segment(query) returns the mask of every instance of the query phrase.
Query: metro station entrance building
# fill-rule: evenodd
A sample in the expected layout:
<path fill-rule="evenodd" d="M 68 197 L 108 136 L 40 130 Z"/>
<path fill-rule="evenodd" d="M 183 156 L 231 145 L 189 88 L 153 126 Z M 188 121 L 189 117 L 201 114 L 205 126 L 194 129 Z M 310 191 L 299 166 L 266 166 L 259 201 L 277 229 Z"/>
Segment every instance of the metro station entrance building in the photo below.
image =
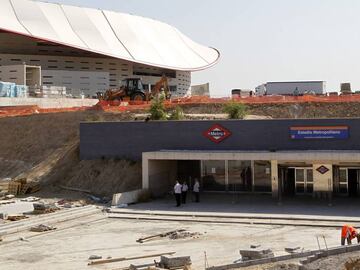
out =
<path fill-rule="evenodd" d="M 121 157 L 142 160 L 142 187 L 151 191 L 154 196 L 161 196 L 171 191 L 176 180 L 185 181 L 191 185 L 198 179 L 203 192 L 246 193 L 269 193 L 274 197 L 297 196 L 342 196 L 355 197 L 360 196 L 360 143 L 357 139 L 360 135 L 360 119 L 309 119 L 305 120 L 261 120 L 221 121 L 185 121 L 163 122 L 81 123 L 81 157 L 85 159 L 103 157 Z M 121 137 L 122 144 L 116 144 L 116 136 Z"/>

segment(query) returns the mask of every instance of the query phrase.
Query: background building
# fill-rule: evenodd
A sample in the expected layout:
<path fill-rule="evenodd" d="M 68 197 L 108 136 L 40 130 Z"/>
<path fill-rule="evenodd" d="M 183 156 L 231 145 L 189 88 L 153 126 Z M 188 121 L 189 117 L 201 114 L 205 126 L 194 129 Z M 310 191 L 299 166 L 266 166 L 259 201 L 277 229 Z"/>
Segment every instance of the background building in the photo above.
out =
<path fill-rule="evenodd" d="M 326 94 L 326 81 L 295 81 L 293 82 L 268 82 L 255 88 L 256 94 L 259 95 L 292 95 L 313 94 Z"/>
<path fill-rule="evenodd" d="M 141 78 L 145 86 L 153 85 L 165 74 L 169 79 L 169 83 L 173 96 L 184 96 L 190 94 L 191 72 L 208 68 L 217 62 L 220 55 L 216 49 L 206 47 L 196 43 L 171 26 L 155 20 L 142 17 L 108 11 L 49 3 L 25 0 L 1 0 L 0 5 L 0 80 L 19 81 L 19 70 L 23 70 L 25 65 L 40 67 L 41 83 L 46 86 L 65 86 L 74 96 L 82 93 L 86 96 L 94 96 L 96 92 L 118 87 L 125 78 Z M 14 76 L 3 75 L 10 69 L 6 66 L 11 66 L 10 71 Z M 37 87 L 33 78 L 28 86 Z"/>

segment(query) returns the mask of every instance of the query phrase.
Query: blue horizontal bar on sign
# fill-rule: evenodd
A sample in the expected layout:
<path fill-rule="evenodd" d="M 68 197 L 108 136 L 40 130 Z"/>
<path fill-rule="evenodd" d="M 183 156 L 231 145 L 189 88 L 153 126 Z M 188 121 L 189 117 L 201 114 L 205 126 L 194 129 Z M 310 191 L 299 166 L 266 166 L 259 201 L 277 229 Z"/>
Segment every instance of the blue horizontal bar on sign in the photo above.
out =
<path fill-rule="evenodd" d="M 330 127 L 332 126 L 321 127 L 315 126 L 317 127 L 291 127 L 290 130 L 290 138 L 293 139 L 348 139 L 349 137 L 349 128 L 346 126 L 336 126 Z"/>

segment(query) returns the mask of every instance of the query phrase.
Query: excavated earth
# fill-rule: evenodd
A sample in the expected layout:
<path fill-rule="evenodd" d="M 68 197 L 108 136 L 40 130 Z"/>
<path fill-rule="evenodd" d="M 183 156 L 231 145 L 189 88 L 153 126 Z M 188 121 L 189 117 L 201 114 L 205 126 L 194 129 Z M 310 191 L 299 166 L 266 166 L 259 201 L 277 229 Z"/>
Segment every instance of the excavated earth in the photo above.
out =
<path fill-rule="evenodd" d="M 40 179 L 44 187 L 64 186 L 84 189 L 96 194 L 104 196 L 140 187 L 141 179 L 141 165 L 136 162 L 121 160 L 103 160 L 81 161 L 78 157 L 79 131 L 79 123 L 85 121 L 120 121 L 137 120 L 135 113 L 147 113 L 140 110 L 132 113 L 128 112 L 114 113 L 98 111 L 84 111 L 60 113 L 40 114 L 25 116 L 0 118 L 0 179 L 22 176 L 33 179 Z M 248 105 L 248 114 L 260 118 L 325 118 L 360 117 L 360 103 L 304 103 L 300 104 L 256 104 Z M 181 106 L 185 114 L 197 117 L 186 116 L 190 119 L 210 119 L 219 118 L 223 112 L 223 104 L 186 104 Z"/>

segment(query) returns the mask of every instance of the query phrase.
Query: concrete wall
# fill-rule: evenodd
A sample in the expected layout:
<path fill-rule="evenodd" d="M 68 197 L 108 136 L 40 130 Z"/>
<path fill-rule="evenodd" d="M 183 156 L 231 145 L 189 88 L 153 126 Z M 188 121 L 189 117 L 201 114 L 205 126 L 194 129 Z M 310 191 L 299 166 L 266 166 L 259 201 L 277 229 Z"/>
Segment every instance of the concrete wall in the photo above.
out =
<path fill-rule="evenodd" d="M 152 195 L 156 197 L 160 197 L 165 195 L 172 191 L 175 184 L 176 179 L 177 165 L 177 161 L 167 160 L 148 160 L 148 170 L 143 171 L 143 179 L 148 174 L 148 186 L 142 187 L 149 189 Z"/>
<path fill-rule="evenodd" d="M 314 192 L 321 192 L 332 191 L 333 189 L 333 168 L 332 164 L 313 164 L 313 168 L 314 188 Z M 317 169 L 322 166 L 327 167 L 328 171 L 327 172 L 323 174 L 318 171 Z"/>
<path fill-rule="evenodd" d="M 98 99 L 82 99 L 60 98 L 16 98 L 0 97 L 0 106 L 16 106 L 31 105 L 35 105 L 41 108 L 63 108 L 82 107 L 93 106 L 98 103 Z"/>
<path fill-rule="evenodd" d="M 80 155 L 82 159 L 97 159 L 103 157 L 112 158 L 116 157 L 140 160 L 142 152 L 147 152 L 163 150 L 184 150 L 207 151 L 266 151 L 309 150 L 360 150 L 360 119 L 309 119 L 305 120 L 239 120 L 232 121 L 228 120 L 210 121 L 170 121 L 128 122 L 80 123 Z M 290 138 L 290 126 L 335 126 L 337 125 L 345 125 L 349 126 L 350 137 L 346 139 L 317 139 L 295 140 Z M 219 124 L 230 131 L 232 135 L 220 143 L 214 143 L 202 134 L 215 124 Z"/>
<path fill-rule="evenodd" d="M 4 54 L 0 54 L 0 66 L 17 65 L 25 64 L 41 66 L 42 70 L 42 80 L 45 85 L 65 86 L 73 92 L 73 94 L 78 94 L 81 90 L 86 95 L 90 96 L 95 95 L 99 91 L 106 87 L 113 88 L 119 87 L 121 80 L 131 77 L 141 78 L 144 84 L 154 84 L 161 79 L 161 75 L 167 70 L 149 66 L 136 64 L 137 70 L 142 70 L 143 74 L 150 74 L 139 76 L 133 74 L 135 64 L 123 60 L 107 58 L 82 57 L 66 56 L 32 55 Z M 177 86 L 177 91 L 172 93 L 174 97 L 178 97 L 185 96 L 190 94 L 191 76 L 191 72 L 181 71 L 175 71 L 176 78 L 169 78 L 169 86 Z M 107 84 L 104 86 L 104 73 L 107 78 Z M 81 79 L 81 77 L 91 77 L 88 79 Z M 79 72 L 85 72 L 82 76 Z M 153 77 L 151 74 L 159 74 Z M 97 79 L 99 77 L 102 79 Z"/>
<path fill-rule="evenodd" d="M 66 87 L 67 93 L 71 93 L 76 96 L 80 96 L 82 93 L 93 96 L 96 96 L 96 92 L 103 92 L 109 89 L 109 72 L 79 71 L 53 70 L 43 70 L 43 84 L 47 86 L 62 86 Z"/>

